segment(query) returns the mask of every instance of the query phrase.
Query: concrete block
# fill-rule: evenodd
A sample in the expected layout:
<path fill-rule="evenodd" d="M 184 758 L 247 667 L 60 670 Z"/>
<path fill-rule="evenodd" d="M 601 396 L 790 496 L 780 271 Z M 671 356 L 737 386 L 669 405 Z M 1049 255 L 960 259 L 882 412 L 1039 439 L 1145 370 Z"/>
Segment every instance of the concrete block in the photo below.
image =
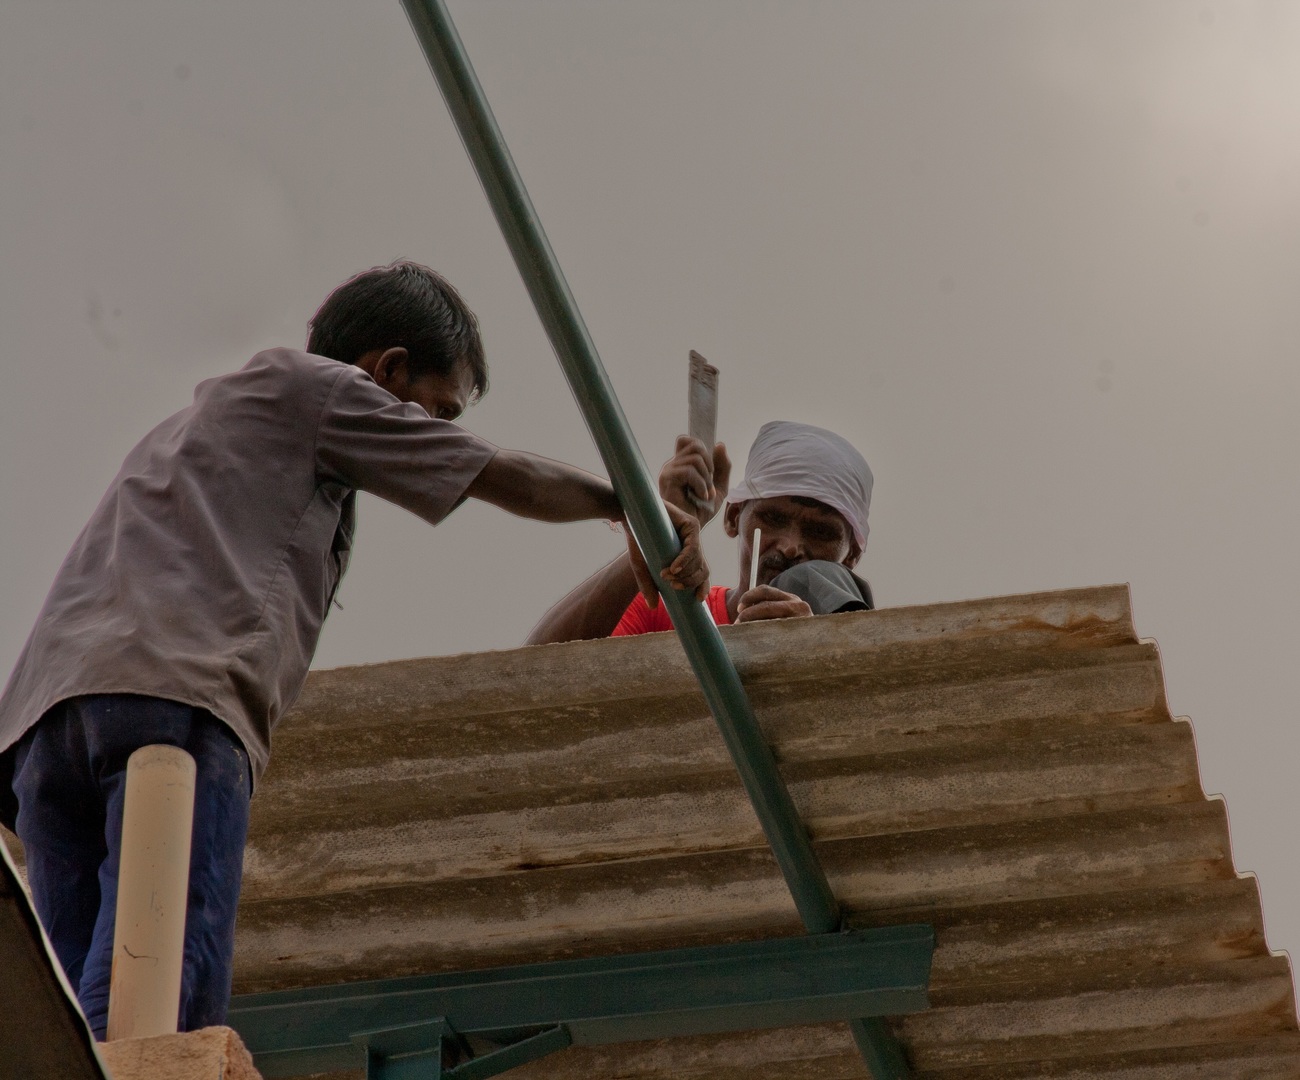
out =
<path fill-rule="evenodd" d="M 238 1034 L 229 1027 L 215 1026 L 191 1032 L 106 1042 L 99 1045 L 101 1055 L 111 1072 L 113 1080 L 263 1080 Z"/>

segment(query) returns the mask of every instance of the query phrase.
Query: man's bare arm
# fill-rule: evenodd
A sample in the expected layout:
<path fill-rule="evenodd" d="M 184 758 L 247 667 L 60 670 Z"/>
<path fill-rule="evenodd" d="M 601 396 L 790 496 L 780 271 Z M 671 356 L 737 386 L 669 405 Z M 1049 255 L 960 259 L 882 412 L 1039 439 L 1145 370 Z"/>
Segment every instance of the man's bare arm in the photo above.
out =
<path fill-rule="evenodd" d="M 520 451 L 499 450 L 467 489 L 467 495 L 523 517 L 555 523 L 601 518 L 623 521 L 624 514 L 610 482 L 576 467 Z M 629 531 L 627 555 L 622 561 L 632 582 L 632 592 L 624 603 L 624 608 L 638 589 L 652 608 L 656 605 L 661 582 L 703 598 L 708 588 L 708 569 L 700 542 L 700 527 L 696 518 L 670 505 L 664 505 L 682 546 L 670 564 L 652 575 Z"/>
<path fill-rule="evenodd" d="M 613 632 L 622 615 L 637 593 L 638 585 L 632 569 L 630 556 L 624 553 L 577 586 L 548 610 L 530 633 L 524 644 L 532 645 L 607 637 Z"/>
<path fill-rule="evenodd" d="M 639 589 L 630 556 L 620 556 L 575 587 L 548 610 L 530 633 L 524 644 L 531 645 L 605 637 L 611 634 Z M 726 492 L 731 467 L 724 445 L 718 443 L 713 455 L 709 455 L 701 443 L 686 436 L 679 436 L 674 455 L 662 468 L 659 479 L 660 493 L 671 516 L 674 508 L 692 515 L 703 525 L 712 517 Z"/>
<path fill-rule="evenodd" d="M 622 520 L 623 512 L 609 481 L 576 467 L 525 452 L 502 449 L 496 453 L 466 490 L 468 495 L 525 518 L 555 523 L 595 519 Z"/>

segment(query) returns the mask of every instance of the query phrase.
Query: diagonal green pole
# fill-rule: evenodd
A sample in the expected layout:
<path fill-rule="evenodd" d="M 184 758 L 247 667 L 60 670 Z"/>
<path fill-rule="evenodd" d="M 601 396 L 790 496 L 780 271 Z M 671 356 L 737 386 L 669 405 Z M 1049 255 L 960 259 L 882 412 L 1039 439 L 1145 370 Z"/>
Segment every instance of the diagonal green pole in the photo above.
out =
<path fill-rule="evenodd" d="M 443 0 L 401 0 L 500 227 L 626 513 L 632 532 L 651 567 L 669 565 L 680 546 L 606 373 L 503 138 Z M 702 604 L 670 588 L 662 597 L 804 923 L 810 934 L 830 933 L 841 929 L 841 913 L 718 631 Z M 882 1020 L 852 1021 L 853 1035 L 876 1080 L 900 1080 L 909 1074 L 901 1050 Z"/>
<path fill-rule="evenodd" d="M 651 566 L 667 566 L 680 546 L 605 371 L 442 0 L 403 0 L 483 187 L 624 508 L 637 541 Z M 665 589 L 665 602 L 757 807 L 804 920 L 816 934 L 837 931 L 840 923 L 839 910 L 752 712 L 737 673 L 704 606 L 676 590 Z"/>

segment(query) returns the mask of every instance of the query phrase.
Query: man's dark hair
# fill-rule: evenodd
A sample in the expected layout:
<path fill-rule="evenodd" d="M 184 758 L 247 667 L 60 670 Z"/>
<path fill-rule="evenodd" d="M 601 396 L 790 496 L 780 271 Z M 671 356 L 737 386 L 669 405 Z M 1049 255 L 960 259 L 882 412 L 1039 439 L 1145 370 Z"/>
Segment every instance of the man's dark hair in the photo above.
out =
<path fill-rule="evenodd" d="M 473 378 L 471 399 L 481 398 L 488 388 L 487 367 L 476 317 L 450 283 L 435 271 L 412 261 L 400 260 L 359 273 L 334 290 L 309 322 L 307 351 L 353 365 L 368 351 L 398 347 L 408 349 L 411 375 L 450 374 L 461 361 L 468 365 Z"/>

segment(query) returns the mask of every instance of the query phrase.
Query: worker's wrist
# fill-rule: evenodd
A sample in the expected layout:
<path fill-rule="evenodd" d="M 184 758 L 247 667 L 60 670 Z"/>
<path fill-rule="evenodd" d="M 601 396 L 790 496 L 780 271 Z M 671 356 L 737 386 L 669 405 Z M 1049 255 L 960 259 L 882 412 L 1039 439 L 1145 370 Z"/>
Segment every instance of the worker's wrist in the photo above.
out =
<path fill-rule="evenodd" d="M 611 489 L 610 496 L 610 502 L 607 508 L 606 518 L 612 524 L 626 525 L 627 515 L 625 510 L 619 501 L 616 494 Z"/>

